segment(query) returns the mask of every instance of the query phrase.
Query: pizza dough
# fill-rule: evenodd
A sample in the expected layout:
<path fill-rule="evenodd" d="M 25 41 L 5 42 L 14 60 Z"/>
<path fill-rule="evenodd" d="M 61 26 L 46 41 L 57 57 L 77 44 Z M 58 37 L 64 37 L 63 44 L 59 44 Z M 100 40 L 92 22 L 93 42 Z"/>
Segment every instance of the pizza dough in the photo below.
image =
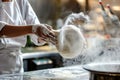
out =
<path fill-rule="evenodd" d="M 58 45 L 57 43 L 56 47 L 62 57 L 67 58 L 73 58 L 79 55 L 80 54 L 81 54 L 85 47 L 85 42 L 86 42 L 79 28 L 73 25 L 64 25 L 59 31 L 57 34 L 58 38 L 57 37 L 58 41 Z"/>

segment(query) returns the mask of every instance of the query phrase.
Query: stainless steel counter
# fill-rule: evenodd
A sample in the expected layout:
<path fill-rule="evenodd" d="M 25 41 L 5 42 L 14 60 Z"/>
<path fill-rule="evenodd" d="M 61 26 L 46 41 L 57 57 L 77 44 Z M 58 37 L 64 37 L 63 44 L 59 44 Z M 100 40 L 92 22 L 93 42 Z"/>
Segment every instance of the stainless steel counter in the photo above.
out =
<path fill-rule="evenodd" d="M 0 76 L 0 80 L 89 80 L 89 73 L 83 69 L 84 68 L 80 65 L 76 65 L 76 66 L 65 67 L 59 68 L 50 69 L 40 70 L 36 71 L 26 72 L 22 74 L 16 74 L 6 75 L 2 75 Z"/>

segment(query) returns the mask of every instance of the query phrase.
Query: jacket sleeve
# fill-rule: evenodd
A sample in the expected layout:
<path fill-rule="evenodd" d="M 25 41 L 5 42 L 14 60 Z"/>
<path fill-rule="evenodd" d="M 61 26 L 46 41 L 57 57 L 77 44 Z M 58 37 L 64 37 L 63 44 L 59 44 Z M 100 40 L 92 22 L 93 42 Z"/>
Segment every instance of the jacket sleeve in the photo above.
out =
<path fill-rule="evenodd" d="M 23 8 L 24 15 L 23 13 L 24 17 L 24 18 L 26 22 L 26 24 L 40 24 L 40 22 L 38 18 L 33 9 L 28 0 L 23 0 L 23 4 L 24 8 L 23 6 L 24 10 Z M 45 43 L 41 42 L 38 42 L 38 36 L 37 36 L 33 34 L 31 36 L 30 34 L 31 40 L 31 41 L 37 45 L 43 45 Z"/>
<path fill-rule="evenodd" d="M 28 1 L 29 0 L 24 0 L 25 4 L 24 2 L 24 17 L 25 19 L 27 24 L 40 24 L 39 20 L 37 16 L 32 7 Z"/>
<path fill-rule="evenodd" d="M 2 29 L 7 23 L 6 23 L 2 21 L 0 21 L 0 32 Z"/>

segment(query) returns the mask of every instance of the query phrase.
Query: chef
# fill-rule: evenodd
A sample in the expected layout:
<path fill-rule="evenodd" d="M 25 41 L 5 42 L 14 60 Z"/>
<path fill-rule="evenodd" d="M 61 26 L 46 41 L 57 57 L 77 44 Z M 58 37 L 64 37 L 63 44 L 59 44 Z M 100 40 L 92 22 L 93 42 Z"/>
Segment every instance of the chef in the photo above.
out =
<path fill-rule="evenodd" d="M 26 43 L 26 35 L 30 34 L 29 35 L 31 36 L 32 42 L 39 45 L 41 40 L 48 41 L 49 41 L 54 44 L 56 40 L 55 36 L 51 29 L 51 26 L 45 24 L 41 24 L 38 19 L 29 2 L 27 1 L 29 0 L 0 0 L 0 74 L 20 73 L 24 72 L 23 71 L 23 63 L 21 55 L 21 47 L 24 47 Z"/>

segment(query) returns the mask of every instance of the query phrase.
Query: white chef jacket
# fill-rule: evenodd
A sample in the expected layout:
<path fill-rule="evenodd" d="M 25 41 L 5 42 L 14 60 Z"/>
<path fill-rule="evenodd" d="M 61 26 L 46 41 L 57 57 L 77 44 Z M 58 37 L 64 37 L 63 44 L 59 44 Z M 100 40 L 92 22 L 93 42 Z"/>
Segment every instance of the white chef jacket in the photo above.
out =
<path fill-rule="evenodd" d="M 4 26 L 5 25 L 1 23 L 4 22 L 5 22 L 9 24 L 18 25 L 37 24 L 41 24 L 40 23 L 30 4 L 28 1 L 29 0 L 12 0 L 12 2 L 2 2 L 2 0 L 0 0 L 0 29 L 1 31 Z M 26 36 L 19 36 L 21 37 L 7 38 L 2 38 L 1 36 L 0 41 L 0 74 L 7 73 L 18 73 L 23 71 L 23 63 L 22 61 L 20 48 L 24 46 L 25 46 L 26 42 Z M 32 34 L 31 38 L 34 43 L 37 44 L 38 40 L 37 42 L 37 36 L 33 35 Z"/>

